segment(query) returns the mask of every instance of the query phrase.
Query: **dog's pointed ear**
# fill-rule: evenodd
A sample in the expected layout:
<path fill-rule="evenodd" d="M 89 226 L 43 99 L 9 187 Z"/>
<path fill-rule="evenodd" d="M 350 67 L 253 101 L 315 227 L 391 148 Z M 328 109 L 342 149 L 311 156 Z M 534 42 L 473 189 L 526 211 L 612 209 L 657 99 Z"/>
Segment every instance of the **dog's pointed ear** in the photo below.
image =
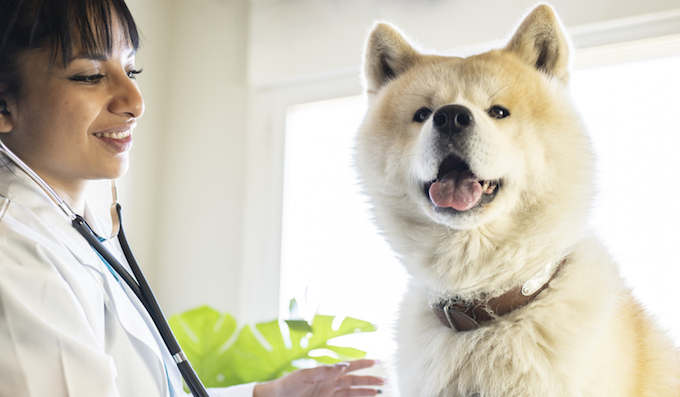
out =
<path fill-rule="evenodd" d="M 552 8 L 545 4 L 541 4 L 532 10 L 520 25 L 507 46 L 506 50 L 516 54 L 523 60 L 539 70 L 565 83 L 569 80 L 569 72 L 570 45 L 563 29 L 561 22 Z"/>
<path fill-rule="evenodd" d="M 407 70 L 415 64 L 419 54 L 399 32 L 393 27 L 384 23 L 377 23 L 370 34 L 366 47 L 364 69 L 367 93 L 375 93 L 379 91 L 381 87 Z"/>

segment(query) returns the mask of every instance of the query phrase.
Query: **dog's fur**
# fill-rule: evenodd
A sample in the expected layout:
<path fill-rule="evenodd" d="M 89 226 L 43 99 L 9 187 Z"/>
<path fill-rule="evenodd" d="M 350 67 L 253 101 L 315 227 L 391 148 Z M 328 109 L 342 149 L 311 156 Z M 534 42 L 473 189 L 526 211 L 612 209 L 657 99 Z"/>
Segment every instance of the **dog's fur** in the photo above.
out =
<path fill-rule="evenodd" d="M 356 162 L 378 225 L 412 277 L 401 307 L 397 328 L 397 382 L 401 397 L 455 397 L 648 396 L 680 396 L 680 361 L 670 339 L 655 327 L 628 290 L 602 244 L 589 231 L 586 224 L 593 193 L 593 155 L 587 134 L 570 100 L 568 88 L 570 46 L 559 21 L 550 6 L 540 5 L 527 16 L 505 48 L 465 58 L 420 54 L 392 26 L 377 23 L 367 43 L 365 70 L 369 107 L 357 139 Z M 561 261 L 567 259 L 548 286 L 529 304 L 481 325 L 477 330 L 458 332 L 441 325 L 430 307 L 450 297 L 465 301 L 498 296 L 530 279 L 548 263 Z M 437 207 L 428 196 L 428 186 L 438 178 L 440 164 L 452 153 L 464 161 L 476 178 L 498 184 L 493 193 L 467 211 Z M 413 116 L 423 107 L 434 112 L 451 103 L 468 107 L 474 119 L 471 128 L 449 137 L 435 132 L 432 116 L 418 122 Z M 493 110 L 497 104 L 509 112 L 507 117 Z"/>

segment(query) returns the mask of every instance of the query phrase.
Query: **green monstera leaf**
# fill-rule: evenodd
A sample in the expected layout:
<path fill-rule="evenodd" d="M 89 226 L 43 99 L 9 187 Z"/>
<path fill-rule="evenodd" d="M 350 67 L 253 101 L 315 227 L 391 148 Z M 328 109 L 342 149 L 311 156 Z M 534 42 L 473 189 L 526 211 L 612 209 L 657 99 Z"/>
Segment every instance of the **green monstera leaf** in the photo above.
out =
<path fill-rule="evenodd" d="M 296 361 L 305 359 L 316 361 L 323 364 L 330 364 L 351 359 L 361 358 L 365 356 L 365 352 L 354 348 L 335 346 L 328 343 L 333 338 L 358 332 L 372 332 L 376 329 L 373 324 L 352 318 L 345 318 L 338 330 L 332 329 L 333 316 L 316 315 L 311 325 L 304 321 L 281 321 L 277 320 L 256 325 L 254 330 L 250 327 L 244 328 L 235 344 L 230 348 L 234 353 L 234 370 L 243 378 L 259 373 L 253 381 L 267 381 L 277 378 L 298 368 Z M 334 358 L 322 352 L 334 352 Z M 320 353 L 324 355 L 317 355 L 313 353 Z"/>
<path fill-rule="evenodd" d="M 207 387 L 221 387 L 244 383 L 268 381 L 279 377 L 299 368 L 300 364 L 312 360 L 319 364 L 330 364 L 364 357 L 366 353 L 355 348 L 332 345 L 328 342 L 336 337 L 362 332 L 371 332 L 376 330 L 375 325 L 362 320 L 346 317 L 337 329 L 333 329 L 334 316 L 316 315 L 310 323 L 302 320 L 275 321 L 243 326 L 236 337 L 236 321 L 230 316 L 205 306 L 170 318 L 170 324 L 179 342 L 200 378 Z"/>
<path fill-rule="evenodd" d="M 190 362 L 205 385 L 209 387 L 221 385 L 230 385 L 242 383 L 240 378 L 236 377 L 234 373 L 224 366 L 224 362 L 229 360 L 225 350 L 229 347 L 230 340 L 235 336 L 237 328 L 237 322 L 232 316 L 226 313 L 221 313 L 207 306 L 203 306 L 171 317 L 169 323 L 175 336 Z"/>

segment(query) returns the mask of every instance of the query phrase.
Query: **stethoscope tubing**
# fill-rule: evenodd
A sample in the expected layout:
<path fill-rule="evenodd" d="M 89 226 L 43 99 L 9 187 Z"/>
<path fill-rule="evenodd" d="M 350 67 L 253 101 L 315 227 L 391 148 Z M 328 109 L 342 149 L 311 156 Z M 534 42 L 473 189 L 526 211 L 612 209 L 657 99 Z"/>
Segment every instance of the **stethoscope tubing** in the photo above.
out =
<path fill-rule="evenodd" d="M 0 140 L 0 153 L 3 153 L 23 171 L 35 182 L 64 213 L 68 216 L 71 221 L 75 220 L 76 214 L 42 178 L 27 165 L 16 155 Z"/>
<path fill-rule="evenodd" d="M 118 226 L 118 239 L 126 259 L 134 275 L 133 277 L 102 243 L 98 237 L 92 230 L 83 217 L 75 213 L 45 181 L 0 141 L 0 152 L 4 154 L 30 177 L 70 219 L 72 225 L 104 259 L 125 282 L 139 299 L 152 319 L 173 359 L 192 394 L 197 397 L 209 397 L 208 393 L 189 362 L 174 336 L 164 315 L 130 248 L 123 229 L 121 213 L 122 209 L 114 195 Z"/>
<path fill-rule="evenodd" d="M 205 388 L 181 349 L 158 303 L 131 250 L 124 232 L 120 203 L 115 205 L 118 214 L 119 226 L 118 239 L 124 254 L 133 273 L 134 278 L 129 274 L 118 260 L 106 249 L 102 243 L 80 215 L 76 215 L 76 219 L 71 222 L 73 226 L 122 278 L 140 300 L 148 312 L 160 334 L 167 348 L 172 356 L 192 394 L 197 397 L 209 397 Z"/>
<path fill-rule="evenodd" d="M 149 306 L 144 307 L 151 307 L 150 314 L 156 326 L 190 390 L 193 395 L 199 397 L 208 397 L 207 391 L 183 352 L 172 331 L 153 292 L 135 258 L 130 247 L 123 228 L 121 213 L 122 209 L 120 204 L 116 204 L 116 209 L 119 221 L 119 228 L 118 239 L 125 256 L 137 280 L 142 293 L 147 298 Z M 151 312 L 156 313 L 152 316 Z"/>

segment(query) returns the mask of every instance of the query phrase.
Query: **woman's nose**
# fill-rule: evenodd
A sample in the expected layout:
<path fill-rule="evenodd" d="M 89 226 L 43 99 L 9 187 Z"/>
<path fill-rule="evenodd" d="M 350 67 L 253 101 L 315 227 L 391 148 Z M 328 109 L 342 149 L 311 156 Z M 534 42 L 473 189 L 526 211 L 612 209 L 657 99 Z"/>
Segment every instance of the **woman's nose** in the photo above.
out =
<path fill-rule="evenodd" d="M 113 79 L 112 96 L 109 106 L 109 110 L 113 113 L 123 115 L 130 118 L 140 118 L 144 112 L 145 106 L 143 98 L 139 89 L 134 79 L 130 78 L 126 72 L 122 70 L 122 73 L 117 73 L 116 79 Z"/>

